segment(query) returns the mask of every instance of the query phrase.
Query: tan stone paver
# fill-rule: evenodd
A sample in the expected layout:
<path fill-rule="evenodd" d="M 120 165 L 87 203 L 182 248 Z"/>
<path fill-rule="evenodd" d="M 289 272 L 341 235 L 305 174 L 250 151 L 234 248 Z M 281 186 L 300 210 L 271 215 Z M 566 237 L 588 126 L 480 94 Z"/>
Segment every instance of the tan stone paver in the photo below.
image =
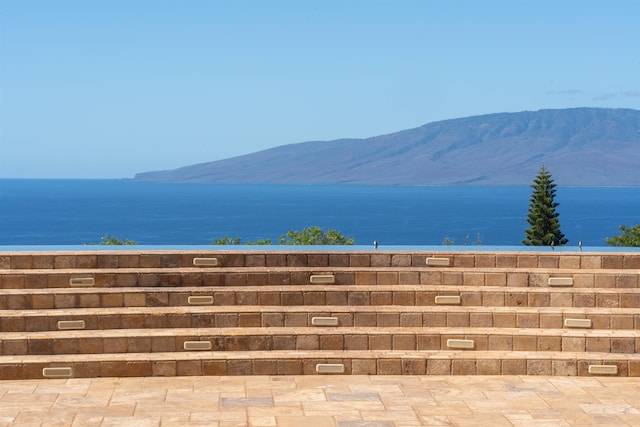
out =
<path fill-rule="evenodd" d="M 259 427 L 284 426 L 325 427 L 494 426 L 556 426 L 564 427 L 587 426 L 640 426 L 640 378 L 591 377 L 587 378 L 510 376 L 252 376 L 239 377 L 96 378 L 87 379 L 0 381 L 0 426 L 204 426 L 225 427 L 236 426 Z"/>

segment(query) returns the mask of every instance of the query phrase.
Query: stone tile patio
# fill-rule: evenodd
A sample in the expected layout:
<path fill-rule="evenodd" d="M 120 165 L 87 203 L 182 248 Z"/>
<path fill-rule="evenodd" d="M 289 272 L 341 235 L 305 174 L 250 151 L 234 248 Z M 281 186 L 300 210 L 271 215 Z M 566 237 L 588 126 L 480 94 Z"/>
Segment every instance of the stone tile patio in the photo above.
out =
<path fill-rule="evenodd" d="M 554 426 L 640 426 L 640 378 L 596 377 L 497 376 L 288 376 L 214 377 L 195 377 L 99 378 L 55 380 L 0 381 L 0 426 L 222 426 L 387 427 L 426 426 Z"/>

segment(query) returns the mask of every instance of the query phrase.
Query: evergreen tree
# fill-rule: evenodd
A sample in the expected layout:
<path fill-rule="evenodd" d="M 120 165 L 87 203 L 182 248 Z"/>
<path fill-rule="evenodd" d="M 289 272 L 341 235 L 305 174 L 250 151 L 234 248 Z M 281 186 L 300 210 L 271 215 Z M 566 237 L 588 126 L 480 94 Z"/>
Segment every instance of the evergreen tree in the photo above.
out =
<path fill-rule="evenodd" d="M 533 189 L 530 200 L 527 221 L 530 226 L 525 232 L 526 237 L 523 243 L 529 246 L 561 246 L 566 245 L 568 241 L 560 230 L 559 215 L 556 209 L 560 204 L 554 201 L 555 195 L 555 185 L 550 173 L 543 165 L 539 173 L 531 186 Z"/>
<path fill-rule="evenodd" d="M 611 237 L 607 237 L 605 240 L 608 245 L 622 247 L 620 246 L 629 247 L 640 247 L 640 224 L 638 224 L 633 227 L 630 227 L 626 225 L 621 225 L 619 228 L 621 234 Z"/>

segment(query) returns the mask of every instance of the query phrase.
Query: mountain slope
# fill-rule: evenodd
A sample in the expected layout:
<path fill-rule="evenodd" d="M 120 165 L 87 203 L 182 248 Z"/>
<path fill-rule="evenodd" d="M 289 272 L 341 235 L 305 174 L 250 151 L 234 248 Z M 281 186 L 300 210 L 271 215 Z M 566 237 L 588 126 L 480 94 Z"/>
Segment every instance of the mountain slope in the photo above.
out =
<path fill-rule="evenodd" d="M 170 170 L 137 174 L 134 179 L 138 181 L 173 182 L 344 184 L 441 185 L 460 184 L 489 185 L 529 185 L 543 163 L 549 168 L 557 185 L 640 185 L 640 111 L 627 109 L 578 108 L 572 109 L 494 114 L 435 122 L 417 128 L 371 138 L 308 142 L 281 146 L 247 155 Z"/>

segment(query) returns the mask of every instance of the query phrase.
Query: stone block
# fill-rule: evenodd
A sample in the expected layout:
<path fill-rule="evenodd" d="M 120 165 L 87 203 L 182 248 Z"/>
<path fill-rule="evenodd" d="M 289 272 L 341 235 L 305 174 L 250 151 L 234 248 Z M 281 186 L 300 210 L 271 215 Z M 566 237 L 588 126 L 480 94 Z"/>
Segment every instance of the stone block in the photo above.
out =
<path fill-rule="evenodd" d="M 399 271 L 398 274 L 398 285 L 416 285 L 420 283 L 420 272 L 416 271 Z"/>
<path fill-rule="evenodd" d="M 373 333 L 369 335 L 369 350 L 392 350 L 392 336 L 389 334 L 377 334 Z"/>
<path fill-rule="evenodd" d="M 232 360 L 227 360 L 227 375 L 253 375 L 253 366 L 251 360 Z"/>
<path fill-rule="evenodd" d="M 562 351 L 575 352 L 584 352 L 586 348 L 586 344 L 585 337 L 568 337 L 564 336 L 566 337 L 562 337 Z"/>
<path fill-rule="evenodd" d="M 611 339 L 606 337 L 589 337 L 586 341 L 585 346 L 586 352 L 598 352 L 609 353 L 611 350 Z"/>
<path fill-rule="evenodd" d="M 308 259 L 307 254 L 301 253 L 289 253 L 291 254 L 287 254 L 287 266 L 290 267 L 306 267 L 308 264 Z"/>
<path fill-rule="evenodd" d="M 350 254 L 349 261 L 349 266 L 352 267 L 369 267 L 370 265 L 370 255 L 368 254 Z"/>
<path fill-rule="evenodd" d="M 401 358 L 402 368 L 402 375 L 426 375 L 426 360 L 423 358 Z"/>
<path fill-rule="evenodd" d="M 631 338 L 611 338 L 611 353 L 635 353 L 636 349 L 635 348 L 635 339 Z"/>
<path fill-rule="evenodd" d="M 574 288 L 591 288 L 595 287 L 595 274 L 579 273 L 575 273 L 577 274 L 573 274 Z"/>
<path fill-rule="evenodd" d="M 329 255 L 327 254 L 319 254 L 311 253 L 307 255 L 307 258 L 309 267 L 327 267 L 329 264 Z"/>
<path fill-rule="evenodd" d="M 391 265 L 394 267 L 410 267 L 411 265 L 412 259 L 410 254 L 393 254 L 391 260 Z"/>
<path fill-rule="evenodd" d="M 561 256 L 559 255 L 540 255 L 538 258 L 538 268 L 558 268 Z"/>
<path fill-rule="evenodd" d="M 552 313 L 540 313 L 539 318 L 539 327 L 543 329 L 559 329 L 563 327 L 563 321 L 562 314 Z"/>
<path fill-rule="evenodd" d="M 502 362 L 502 375 L 527 375 L 527 360 L 523 359 L 503 359 Z"/>
<path fill-rule="evenodd" d="M 298 335 L 298 339 L 296 347 L 297 350 L 318 350 L 320 347 L 320 336 L 313 334 L 314 335 Z"/>
<path fill-rule="evenodd" d="M 496 268 L 516 268 L 518 265 L 518 257 L 513 254 L 496 254 Z"/>
<path fill-rule="evenodd" d="M 177 360 L 176 363 L 176 374 L 179 376 L 199 376 L 203 375 L 203 365 L 202 361 L 198 360 Z"/>
<path fill-rule="evenodd" d="M 547 359 L 528 359 L 527 362 L 527 375 L 542 375 L 547 376 L 552 375 L 552 365 L 551 360 Z"/>
<path fill-rule="evenodd" d="M 469 316 L 469 325 L 472 327 L 493 327 L 493 317 L 492 313 L 478 313 L 472 312 Z"/>
<path fill-rule="evenodd" d="M 452 359 L 451 374 L 454 375 L 477 375 L 476 364 L 476 359 Z"/>
<path fill-rule="evenodd" d="M 475 257 L 475 267 L 480 268 L 495 268 L 496 266 L 496 255 L 492 254 L 476 254 Z"/>
<path fill-rule="evenodd" d="M 509 335 L 488 335 L 488 350 L 495 351 L 512 351 L 513 347 L 513 336 Z"/>
<path fill-rule="evenodd" d="M 277 375 L 301 375 L 303 371 L 302 368 L 302 361 L 293 359 L 294 360 L 277 360 Z"/>
<path fill-rule="evenodd" d="M 449 286 L 458 286 L 463 284 L 463 272 L 447 271 L 442 271 L 442 284 Z"/>
<path fill-rule="evenodd" d="M 401 291 L 393 293 L 393 304 L 403 306 L 415 306 L 415 292 L 411 291 Z"/>
<path fill-rule="evenodd" d="M 468 312 L 454 312 L 452 313 L 447 313 L 447 327 L 469 327 L 470 323 L 470 316 Z"/>
<path fill-rule="evenodd" d="M 440 350 L 440 346 L 441 342 L 440 335 L 434 335 L 420 334 L 416 336 L 416 344 L 417 350 Z"/>
<path fill-rule="evenodd" d="M 497 328 L 516 328 L 516 313 L 493 313 L 493 326 Z"/>
<path fill-rule="evenodd" d="M 485 292 L 482 296 L 482 305 L 488 307 L 500 307 L 505 306 L 505 294 L 501 292 Z"/>
<path fill-rule="evenodd" d="M 270 267 L 285 267 L 287 263 L 287 258 L 286 254 L 276 253 L 266 253 L 265 256 L 265 266 Z"/>
<path fill-rule="evenodd" d="M 598 269 L 602 268 L 602 257 L 599 255 L 582 255 L 581 262 L 581 269 Z"/>
<path fill-rule="evenodd" d="M 398 273 L 396 272 L 378 272 L 376 278 L 376 280 L 378 285 L 382 285 L 389 286 L 398 285 Z"/>
<path fill-rule="evenodd" d="M 466 286 L 485 286 L 485 274 L 477 272 L 463 272 L 463 284 Z"/>
<path fill-rule="evenodd" d="M 392 346 L 394 350 L 416 350 L 416 338 L 414 334 L 394 334 L 392 340 Z"/>
<path fill-rule="evenodd" d="M 439 359 L 431 358 L 427 360 L 427 375 L 451 375 L 452 371 L 452 363 L 451 359 Z"/>
<path fill-rule="evenodd" d="M 226 360 L 204 360 L 202 363 L 202 369 L 203 375 L 212 376 L 223 376 L 228 375 L 228 369 Z M 275 374 L 275 370 L 271 374 Z M 258 361 L 254 361 L 255 364 Z"/>
<path fill-rule="evenodd" d="M 525 273 L 517 273 L 513 272 L 507 274 L 507 286 L 514 287 L 529 287 L 529 274 Z"/>
<path fill-rule="evenodd" d="M 354 326 L 360 327 L 365 326 L 373 326 L 377 325 L 377 314 L 374 312 L 355 312 L 354 315 Z"/>
<path fill-rule="evenodd" d="M 570 255 L 564 255 L 563 253 L 563 255 L 559 257 L 559 262 L 558 267 L 562 269 L 579 269 L 580 267 L 580 256 Z"/>
<path fill-rule="evenodd" d="M 616 288 L 638 288 L 638 274 L 619 274 L 616 278 Z"/>
<path fill-rule="evenodd" d="M 392 292 L 377 291 L 373 291 L 370 295 L 370 301 L 372 306 L 381 305 L 393 305 L 393 299 Z"/>
<path fill-rule="evenodd" d="M 549 303 L 551 307 L 572 307 L 573 303 L 573 296 L 571 292 L 555 292 L 550 294 L 550 301 Z"/>
<path fill-rule="evenodd" d="M 253 359 L 252 362 L 252 371 L 253 375 L 269 375 L 267 376 L 277 375 L 277 361 L 273 359 Z"/>
<path fill-rule="evenodd" d="M 377 327 L 397 327 L 400 325 L 399 320 L 399 313 L 387 313 L 381 312 L 377 314 Z"/>
<path fill-rule="evenodd" d="M 501 359 L 476 359 L 476 369 L 477 375 L 501 375 Z"/>
<path fill-rule="evenodd" d="M 619 295 L 615 293 L 607 293 L 601 292 L 596 295 L 596 306 L 604 308 L 615 308 L 619 307 Z"/>
<path fill-rule="evenodd" d="M 636 308 L 640 307 L 640 295 L 633 293 L 625 293 L 620 295 L 620 300 L 619 304 L 620 308 Z"/>
<path fill-rule="evenodd" d="M 562 342 L 561 337 L 557 336 L 537 336 L 537 346 L 536 351 L 562 351 Z"/>
<path fill-rule="evenodd" d="M 484 279 L 486 287 L 487 286 L 507 286 L 507 274 L 505 273 L 486 273 Z"/>
<path fill-rule="evenodd" d="M 640 269 L 640 255 L 636 254 L 625 254 L 623 260 L 623 268 L 628 269 Z"/>
<path fill-rule="evenodd" d="M 391 265 L 391 254 L 381 254 L 377 253 L 379 254 L 372 254 L 371 257 L 371 267 L 390 267 Z"/>
<path fill-rule="evenodd" d="M 152 376 L 173 377 L 176 375 L 176 367 L 177 363 L 174 361 L 153 361 L 152 364 Z M 206 373 L 204 375 L 210 375 L 212 374 Z"/>
<path fill-rule="evenodd" d="M 616 254 L 612 254 L 610 255 L 602 255 L 602 268 L 607 269 L 623 269 L 623 256 Z"/>
<path fill-rule="evenodd" d="M 528 298 L 526 293 L 522 292 L 507 292 L 505 295 L 505 305 L 512 307 L 528 307 Z"/>
<path fill-rule="evenodd" d="M 352 375 L 375 375 L 377 372 L 377 365 L 375 359 L 352 359 Z"/>
<path fill-rule="evenodd" d="M 596 303 L 595 298 L 595 293 L 576 293 L 573 297 L 573 305 L 576 307 L 595 307 Z"/>
<path fill-rule="evenodd" d="M 344 350 L 369 350 L 369 337 L 363 334 L 353 335 L 348 334 L 344 336 Z"/>
<path fill-rule="evenodd" d="M 539 317 L 538 313 L 518 313 L 516 316 L 516 328 L 539 328 Z"/>
<path fill-rule="evenodd" d="M 517 267 L 520 268 L 537 268 L 538 266 L 538 255 L 528 254 L 525 255 L 521 254 L 517 256 Z"/>
<path fill-rule="evenodd" d="M 434 286 L 443 284 L 443 276 L 441 271 L 425 271 L 420 273 L 420 284 L 425 285 L 434 285 Z"/>
<path fill-rule="evenodd" d="M 577 376 L 577 360 L 552 360 L 552 375 L 557 376 Z"/>
<path fill-rule="evenodd" d="M 376 364 L 377 368 L 377 375 L 402 375 L 402 364 L 401 360 L 397 359 L 378 359 Z"/>

